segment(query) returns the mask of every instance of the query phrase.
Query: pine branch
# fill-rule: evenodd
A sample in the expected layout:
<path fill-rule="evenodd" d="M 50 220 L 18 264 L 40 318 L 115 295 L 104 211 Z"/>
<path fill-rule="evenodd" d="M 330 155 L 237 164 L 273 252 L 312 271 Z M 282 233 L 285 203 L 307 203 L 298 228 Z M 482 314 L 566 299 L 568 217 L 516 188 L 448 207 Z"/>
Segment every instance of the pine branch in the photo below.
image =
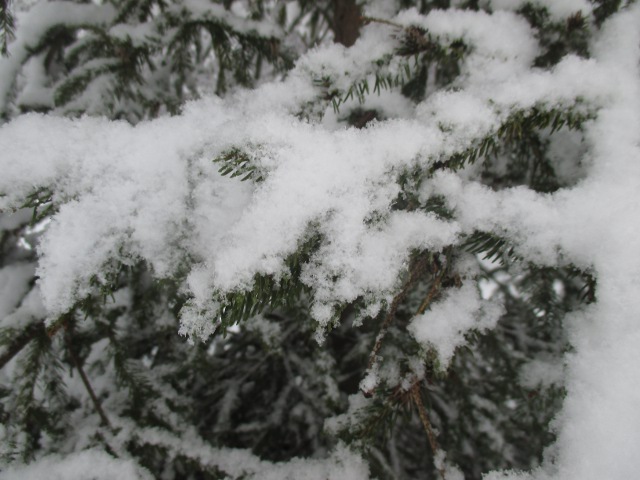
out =
<path fill-rule="evenodd" d="M 13 16 L 10 9 L 10 4 L 11 0 L 0 0 L 0 34 L 1 38 L 0 43 L 0 53 L 4 56 L 8 56 L 8 44 L 15 36 L 15 24 Z"/>
<path fill-rule="evenodd" d="M 345 89 L 331 88 L 334 82 L 330 77 L 323 77 L 315 80 L 314 83 L 325 90 L 324 98 L 331 101 L 334 111 L 338 114 L 341 106 L 348 101 L 356 98 L 361 105 L 365 102 L 366 95 L 373 93 L 380 94 L 382 90 L 390 90 L 407 86 L 416 79 L 424 70 L 425 65 L 435 64 L 440 67 L 441 73 L 446 70 L 450 77 L 455 77 L 458 72 L 457 65 L 469 49 L 461 39 L 455 39 L 446 43 L 441 43 L 420 27 L 410 26 L 402 29 L 402 34 L 398 36 L 400 45 L 397 49 L 372 62 L 372 69 L 360 78 L 355 80 Z M 387 24 L 397 28 L 403 28 L 392 22 L 366 17 L 365 21 Z M 368 77 L 374 76 L 375 82 L 371 90 Z M 403 57 L 411 57 L 411 60 Z"/>
<path fill-rule="evenodd" d="M 498 236 L 491 232 L 476 231 L 472 234 L 461 244 L 461 248 L 474 255 L 484 254 L 483 259 L 494 262 L 503 259 L 516 260 L 520 258 L 516 254 L 513 246 L 505 239 Z"/>
<path fill-rule="evenodd" d="M 0 354 L 0 369 L 1 369 L 30 342 L 44 332 L 44 326 L 42 322 L 36 322 L 31 324 L 23 330 L 5 350 L 1 356 Z"/>
<path fill-rule="evenodd" d="M 593 0 L 593 3 L 596 5 L 593 11 L 593 14 L 597 25 L 600 26 L 604 23 L 605 20 L 618 11 L 619 11 L 623 4 L 623 0 Z"/>
<path fill-rule="evenodd" d="M 370 353 L 368 363 L 367 372 L 372 371 L 378 361 L 378 354 L 382 346 L 382 344 L 396 315 L 397 309 L 404 300 L 412 287 L 427 270 L 431 264 L 434 268 L 438 268 L 435 262 L 430 255 L 423 255 L 415 264 L 410 273 L 409 277 L 398 294 L 393 299 L 389 309 L 381 326 L 373 348 Z M 373 395 L 373 391 L 361 391 L 365 397 L 369 397 Z"/>
<path fill-rule="evenodd" d="M 75 347 L 73 343 L 72 332 L 73 326 L 68 322 L 65 329 L 65 341 L 67 345 L 67 350 L 74 366 L 78 372 L 85 387 L 94 405 L 94 407 L 100 418 L 102 424 L 113 432 L 113 428 L 99 401 L 91 384 L 75 351 Z"/>
<path fill-rule="evenodd" d="M 224 176 L 229 176 L 233 178 L 241 176 L 241 181 L 245 181 L 250 179 L 257 183 L 263 181 L 264 175 L 255 164 L 251 156 L 243 150 L 237 147 L 233 147 L 224 151 L 219 155 L 213 159 L 214 163 L 220 164 L 218 172 Z"/>
<path fill-rule="evenodd" d="M 427 435 L 432 452 L 435 455 L 439 448 L 437 440 L 432 428 L 426 409 L 424 406 L 418 382 L 415 382 L 411 389 L 411 392 L 413 403 L 417 410 L 424 429 Z M 446 480 L 445 470 L 442 467 L 439 472 L 443 480 Z"/>
<path fill-rule="evenodd" d="M 398 29 L 401 29 L 405 28 L 401 25 L 395 22 L 389 21 L 390 20 L 374 17 L 364 16 L 360 18 L 363 25 L 366 25 L 370 23 L 377 23 L 392 26 Z"/>
<path fill-rule="evenodd" d="M 421 304 L 416 313 L 417 316 L 423 314 L 430 305 L 434 299 L 440 292 L 443 277 L 446 271 L 446 268 L 439 268 L 436 263 L 435 268 L 435 277 L 427 295 Z"/>
<path fill-rule="evenodd" d="M 582 110 L 578 101 L 574 106 L 563 109 L 558 107 L 547 108 L 543 105 L 537 105 L 530 109 L 515 111 L 493 132 L 475 141 L 473 145 L 462 151 L 451 156 L 445 160 L 438 160 L 431 166 L 431 172 L 446 168 L 456 171 L 481 159 L 485 159 L 496 155 L 500 150 L 502 144 L 519 144 L 534 131 L 549 129 L 550 135 L 565 127 L 571 130 L 580 130 L 585 122 L 595 118 L 595 112 Z"/>
<path fill-rule="evenodd" d="M 44 219 L 54 214 L 56 210 L 56 207 L 53 201 L 53 191 L 47 187 L 40 187 L 27 196 L 25 201 L 20 208 L 33 208 L 31 223 L 32 226 Z"/>
<path fill-rule="evenodd" d="M 517 11 L 530 23 L 536 34 L 541 52 L 534 61 L 535 67 L 546 68 L 552 67 L 569 54 L 574 54 L 586 58 L 589 54 L 588 47 L 589 23 L 579 10 L 562 21 L 554 21 L 548 8 L 528 2 Z M 597 7 L 593 12 L 597 22 Z"/>
<path fill-rule="evenodd" d="M 252 290 L 227 293 L 218 296 L 217 300 L 221 305 L 217 325 L 223 333 L 232 325 L 245 320 L 268 309 L 273 309 L 281 307 L 293 307 L 303 295 L 311 295 L 310 289 L 299 280 L 302 272 L 302 266 L 310 261 L 312 255 L 320 246 L 322 238 L 319 234 L 311 233 L 300 244 L 297 251 L 290 255 L 284 260 L 285 267 L 285 273 L 278 278 L 268 275 L 255 275 Z"/>

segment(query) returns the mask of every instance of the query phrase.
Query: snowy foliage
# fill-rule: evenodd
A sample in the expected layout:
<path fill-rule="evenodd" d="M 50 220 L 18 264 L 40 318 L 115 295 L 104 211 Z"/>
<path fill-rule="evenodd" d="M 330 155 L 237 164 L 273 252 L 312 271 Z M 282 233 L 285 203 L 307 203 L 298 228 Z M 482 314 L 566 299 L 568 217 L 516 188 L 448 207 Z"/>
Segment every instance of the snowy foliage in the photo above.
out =
<path fill-rule="evenodd" d="M 518 479 L 629 479 L 639 470 L 640 422 L 638 251 L 637 207 L 640 202 L 640 5 L 576 0 L 452 2 L 462 8 L 429 9 L 389 7 L 403 2 L 367 2 L 359 40 L 351 47 L 323 42 L 303 53 L 286 75 L 279 75 L 304 47 L 307 31 L 277 14 L 314 16 L 306 2 L 289 2 L 284 10 L 270 4 L 255 16 L 239 1 L 234 8 L 200 0 L 187 1 L 144 8 L 125 16 L 110 3 L 41 2 L 17 16 L 15 37 L 0 64 L 0 108 L 11 121 L 0 127 L 0 228 L 1 236 L 0 306 L 3 370 L 3 456 L 8 467 L 1 478 L 85 478 L 88 463 L 123 478 L 177 477 L 196 464 L 214 478 L 366 478 L 370 475 L 461 478 Z M 528 432 L 502 433 L 503 410 L 528 401 L 455 384 L 448 371 L 472 379 L 490 365 L 483 342 L 514 337 L 515 349 L 498 342 L 515 371 L 509 381 L 562 405 L 552 423 L 541 419 L 539 458 L 521 460 L 518 449 Z M 421 448 L 431 451 L 430 471 L 402 467 L 399 459 L 367 448 L 370 418 L 382 418 L 390 405 L 414 407 L 414 418 L 424 426 Z M 288 413 L 298 417 L 293 437 L 306 428 L 305 449 L 265 454 L 243 436 L 279 425 Z M 287 378 L 264 390 L 266 404 L 239 422 L 238 410 L 264 376 L 266 364 Z M 488 446 L 447 433 L 464 409 L 456 402 L 462 397 L 484 419 L 468 429 Z M 37 439 L 19 429 L 40 417 L 19 410 L 25 398 L 35 399 L 41 413 L 58 412 Z M 273 65 L 255 82 L 238 73 L 231 93 L 223 83 L 225 70 L 256 68 L 261 55 Z M 68 37 L 51 61 L 61 64 L 48 73 L 46 42 L 64 30 Z M 189 22 L 208 28 L 212 44 L 200 45 L 203 32 L 189 30 L 192 44 L 180 44 Z M 483 447 L 493 452 L 475 466 L 455 465 L 483 455 Z M 207 409 L 217 410 L 203 424 L 190 416 Z M 370 465 L 338 438 L 371 456 Z M 217 88 L 203 88 L 205 76 L 217 79 Z M 289 404 L 289 391 L 299 391 L 300 401 Z M 175 462 L 166 467 L 154 447 Z M 433 432 L 422 401 L 427 396 Z M 527 304 L 531 315 L 512 313 Z M 360 372 L 343 374 L 355 361 Z M 191 62 L 177 69 L 177 57 Z"/>

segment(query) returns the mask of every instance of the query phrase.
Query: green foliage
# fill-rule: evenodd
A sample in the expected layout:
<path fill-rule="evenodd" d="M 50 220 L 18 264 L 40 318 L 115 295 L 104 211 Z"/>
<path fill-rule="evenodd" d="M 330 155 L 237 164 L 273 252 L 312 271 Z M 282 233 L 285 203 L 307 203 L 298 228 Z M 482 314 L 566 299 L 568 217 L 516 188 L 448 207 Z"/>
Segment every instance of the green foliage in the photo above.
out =
<path fill-rule="evenodd" d="M 8 434 L 8 442 L 15 447 L 2 453 L 26 462 L 33 459 L 44 436 L 53 440 L 63 434 L 66 429 L 65 424 L 67 415 L 66 411 L 69 401 L 62 376 L 63 365 L 61 359 L 54 354 L 53 342 L 41 327 L 31 331 L 31 338 L 18 360 L 15 373 L 16 382 L 13 389 L 0 399 L 3 422 Z M 3 332 L 3 338 L 7 332 Z"/>
<path fill-rule="evenodd" d="M 526 111 L 517 111 L 509 115 L 493 133 L 475 141 L 473 145 L 461 152 L 457 153 L 446 159 L 433 162 L 432 171 L 447 168 L 454 170 L 459 170 L 482 159 L 486 162 L 489 158 L 497 156 L 499 152 L 505 151 L 505 147 L 516 145 L 521 148 L 521 155 L 528 159 L 535 156 L 534 149 L 539 149 L 540 145 L 535 144 L 538 139 L 536 132 L 544 131 L 545 135 L 551 135 L 565 127 L 571 130 L 580 130 L 585 122 L 595 117 L 592 112 L 585 112 L 577 105 L 567 108 L 536 106 Z M 532 167 L 541 167 L 535 161 Z M 538 156 L 538 160 L 545 161 L 545 159 Z"/>
<path fill-rule="evenodd" d="M 360 448 L 377 478 L 437 478 L 432 452 L 410 388 L 417 386 L 441 447 L 467 478 L 479 478 L 490 469 L 534 469 L 555 436 L 549 425 L 563 403 L 564 391 L 561 383 L 539 384 L 522 380 L 532 359 L 552 361 L 570 348 L 563 325 L 566 314 L 597 300 L 597 277 L 573 266 L 551 267 L 528 263 L 504 232 L 475 231 L 441 252 L 414 252 L 392 301 L 374 318 L 362 318 L 371 297 L 335 307 L 336 321 L 321 347 L 312 340 L 316 325 L 308 312 L 314 292 L 301 281 L 303 271 L 326 240 L 312 224 L 295 249 L 283 260 L 284 270 L 278 275 L 257 274 L 246 290 L 211 293 L 218 312 L 207 312 L 218 331 L 209 344 L 190 345 L 177 335 L 179 311 L 189 302 L 182 289 L 185 273 L 159 281 L 148 265 L 122 254 L 89 281 L 92 292 L 45 328 L 43 318 L 29 318 L 24 324 L 0 329 L 0 368 L 5 368 L 0 386 L 0 421 L 5 431 L 2 461 L 29 461 L 74 438 L 74 428 L 87 433 L 81 448 L 100 448 L 119 458 L 133 458 L 158 478 L 229 478 L 226 472 L 207 463 L 196 451 L 179 450 L 186 438 L 203 447 L 246 448 L 263 459 L 279 461 L 322 455 L 341 439 Z M 111 25 L 57 25 L 42 33 L 28 56 L 43 59 L 54 101 L 50 107 L 70 116 L 87 111 L 80 99 L 104 81 L 108 98 L 99 113 L 133 121 L 179 111 L 184 102 L 201 94 L 204 77 L 210 90 L 222 94 L 236 87 L 250 87 L 266 75 L 287 72 L 294 58 L 280 39 L 237 28 L 223 17 L 201 16 L 163 0 L 128 0 L 112 3 L 118 11 Z M 395 172 L 399 193 L 388 209 L 375 212 L 365 221 L 372 226 L 384 222 L 392 211 L 424 212 L 445 220 L 455 219 L 455 211 L 444 196 L 423 194 L 424 180 L 442 168 L 456 171 L 475 165 L 482 181 L 495 190 L 523 184 L 538 192 L 553 192 L 564 186 L 549 156 L 549 139 L 563 132 L 579 133 L 596 114 L 579 101 L 574 105 L 540 105 L 507 113 L 494 131 L 454 154 L 435 159 L 417 159 L 411 168 Z M 337 113 L 349 102 L 364 104 L 369 95 L 396 88 L 414 104 L 426 99 L 428 85 L 450 89 L 466 55 L 474 47 L 456 39 L 441 40 L 420 27 L 391 25 L 397 48 L 352 77 L 351 83 L 326 76 L 315 81 L 319 99 L 309 108 L 321 111 L 331 103 Z M 440 364 L 435 351 L 420 346 L 406 330 L 417 314 L 429 315 L 431 304 L 469 281 L 482 285 L 507 309 L 494 330 L 470 333 L 447 369 Z M 22 205 L 22 222 L 0 231 L 0 268 L 35 261 L 40 229 L 63 202 L 51 188 L 35 188 Z M 519 12 L 536 31 L 542 50 L 535 62 L 540 69 L 552 68 L 567 53 L 589 57 L 588 41 L 593 31 L 588 19 L 575 15 L 562 22 L 553 22 L 547 10 L 527 4 Z M 251 22 L 264 19 L 275 12 L 276 23 L 287 33 L 301 27 L 301 41 L 308 47 L 321 42 L 332 26 L 332 2 L 298 1 L 298 10 L 265 1 L 246 2 Z M 260 162 L 266 146 L 238 144 L 220 152 L 211 162 L 221 175 L 259 184 L 269 175 Z M 370 367 L 372 351 L 382 374 L 380 384 L 365 399 L 358 385 Z M 343 120 L 359 128 L 384 114 L 357 106 L 347 111 Z M 623 6 L 620 0 L 594 1 L 596 27 Z M 0 2 L 0 30 L 4 54 L 13 27 L 8 1 Z M 401 6 L 414 6 L 421 12 L 451 7 L 449 0 L 400 1 Z M 469 260 L 470 254 L 478 257 L 481 272 L 474 278 L 457 270 L 458 260 Z M 116 33 L 117 27 L 148 25 L 152 34 L 141 38 Z M 324 428 L 326 418 L 341 419 L 336 435 Z M 34 277 L 15 306 L 18 310 L 37 284 Z M 79 380 L 81 369 L 95 390 L 97 402 Z M 478 10 L 480 1 L 468 1 L 456 6 Z M 233 1 L 211 3 L 229 10 Z M 100 408 L 109 421 L 100 423 Z"/>
<path fill-rule="evenodd" d="M 241 177 L 241 182 L 250 179 L 256 182 L 260 182 L 264 179 L 263 175 L 255 164 L 255 161 L 250 154 L 237 147 L 233 147 L 216 156 L 212 162 L 220 164 L 218 171 L 221 175 L 230 176 L 230 178 Z"/>
<path fill-rule="evenodd" d="M 484 232 L 478 231 L 470 235 L 461 245 L 463 249 L 472 254 L 481 255 L 483 260 L 488 260 L 492 262 L 496 262 L 505 258 L 511 260 L 517 259 L 514 250 L 507 240 L 503 239 L 491 232 Z"/>
<path fill-rule="evenodd" d="M 400 39 L 400 46 L 397 51 L 398 56 L 413 56 L 417 72 L 403 85 L 402 93 L 416 102 L 423 100 L 427 93 L 426 88 L 429 81 L 429 75 L 432 70 L 435 76 L 433 84 L 437 87 L 443 87 L 452 82 L 460 73 L 459 65 L 464 56 L 468 51 L 468 46 L 460 39 L 456 39 L 444 45 L 438 42 L 429 32 L 422 28 L 413 26 L 405 28 Z"/>
<path fill-rule="evenodd" d="M 256 6 L 252 19 L 234 19 L 230 12 L 221 16 L 216 13 L 191 11 L 187 5 L 181 6 L 164 1 L 150 0 L 110 2 L 99 8 L 115 7 L 117 14 L 112 22 L 55 23 L 35 34 L 36 42 L 28 47 L 28 55 L 20 60 L 23 65 L 33 59 L 43 63 L 47 77 L 43 86 L 53 92 L 51 105 L 20 104 L 21 111 L 55 109 L 68 114 L 103 114 L 135 122 L 167 112 L 176 114 L 186 100 L 199 97 L 202 92 L 202 76 L 208 76 L 208 83 L 216 84 L 215 93 L 223 94 L 235 85 L 250 87 L 262 76 L 267 64 L 280 73 L 293 66 L 293 54 L 281 46 L 279 34 L 265 35 L 258 33 L 256 20 L 266 20 L 264 8 Z M 5 46 L 12 31 L 12 18 L 8 7 L 1 3 L 0 20 Z"/>
<path fill-rule="evenodd" d="M 449 83 L 459 74 L 459 63 L 469 49 L 460 38 L 444 43 L 420 27 L 411 26 L 401 29 L 397 36 L 398 46 L 395 51 L 375 60 L 367 77 L 354 80 L 347 88 L 341 89 L 334 86 L 335 80 L 328 76 L 314 80 L 315 85 L 321 89 L 323 98 L 331 101 L 334 111 L 338 114 L 342 105 L 355 98 L 360 104 L 364 103 L 367 95 L 378 94 L 383 90 L 391 90 L 400 88 L 403 94 L 415 101 L 421 101 L 425 96 L 429 70 L 435 64 L 435 84 L 440 87 Z M 391 24 L 396 30 L 399 26 Z M 373 88 L 369 85 L 373 81 Z"/>
<path fill-rule="evenodd" d="M 303 298 L 309 296 L 310 290 L 300 280 L 303 265 L 309 262 L 313 254 L 320 246 L 322 238 L 319 234 L 310 233 L 307 239 L 301 243 L 297 250 L 284 260 L 285 272 L 277 277 L 270 275 L 257 275 L 254 279 L 252 288 L 246 291 L 226 293 L 216 299 L 221 305 L 219 317 L 216 322 L 221 332 L 225 334 L 229 327 L 263 312 L 281 308 L 292 308 Z"/>
<path fill-rule="evenodd" d="M 15 22 L 10 7 L 10 0 L 0 0 L 0 54 L 6 56 L 8 52 L 7 48 L 10 41 L 14 38 L 15 32 Z"/>
<path fill-rule="evenodd" d="M 55 213 L 56 209 L 53 202 L 53 192 L 48 188 L 41 188 L 36 190 L 27 196 L 26 200 L 20 208 L 27 208 L 32 209 L 31 226 L 36 224 Z"/>
<path fill-rule="evenodd" d="M 570 53 L 585 57 L 588 55 L 588 43 L 589 33 L 587 20 L 579 12 L 569 17 L 563 22 L 553 22 L 546 8 L 527 3 L 518 12 L 525 17 L 536 31 L 542 52 L 534 62 L 537 67 L 550 67 L 556 64 L 561 58 Z"/>
<path fill-rule="evenodd" d="M 629 3 L 632 3 L 634 0 L 627 1 L 623 0 L 592 0 L 592 3 L 595 4 L 594 13 L 595 20 L 597 25 L 601 25 L 607 18 L 618 11 L 624 6 Z"/>

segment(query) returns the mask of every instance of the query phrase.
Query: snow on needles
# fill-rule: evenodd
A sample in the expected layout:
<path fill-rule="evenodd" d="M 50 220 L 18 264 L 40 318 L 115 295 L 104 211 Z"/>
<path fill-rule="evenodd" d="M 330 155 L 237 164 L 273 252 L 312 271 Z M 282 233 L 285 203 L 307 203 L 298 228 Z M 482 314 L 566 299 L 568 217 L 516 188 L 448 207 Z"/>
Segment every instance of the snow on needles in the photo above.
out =
<path fill-rule="evenodd" d="M 463 334 L 470 329 L 482 330 L 494 327 L 499 318 L 504 312 L 500 305 L 490 302 L 482 302 L 476 286 L 468 283 L 460 288 L 449 293 L 425 313 L 416 317 L 409 326 L 409 330 L 420 343 L 431 345 L 437 350 L 443 369 L 446 369 L 457 347 L 464 344 Z"/>
<path fill-rule="evenodd" d="M 170 276 L 186 267 L 190 272 L 185 284 L 193 299 L 183 315 L 182 332 L 205 337 L 212 332 L 217 305 L 213 294 L 249 289 L 256 274 L 283 275 L 285 258 L 314 232 L 324 239 L 301 276 L 313 293 L 312 313 L 322 328 L 329 326 L 336 306 L 363 296 L 370 301 L 393 298 L 412 249 L 440 250 L 475 229 L 499 231 L 513 241 L 523 257 L 544 264 L 572 263 L 595 270 L 598 280 L 598 302 L 572 318 L 569 327 L 574 352 L 567 356 L 567 397 L 558 423 L 558 457 L 533 475 L 562 479 L 634 478 L 639 468 L 640 414 L 639 324 L 640 242 L 637 225 L 640 190 L 640 87 L 639 83 L 640 7 L 634 6 L 610 20 L 594 50 L 595 60 L 568 57 L 548 73 L 530 68 L 535 51 L 534 33 L 515 14 L 437 11 L 424 18 L 413 12 L 405 13 L 396 21 L 423 24 L 440 36 L 467 38 L 474 46 L 456 90 L 432 95 L 416 108 L 414 117 L 377 123 L 364 130 L 342 130 L 304 121 L 295 116 L 295 107 L 319 93 L 308 86 L 313 73 L 344 80 L 345 70 L 361 68 L 348 50 L 335 46 L 309 54 L 282 84 L 268 85 L 225 102 L 213 98 L 190 105 L 182 116 L 132 126 L 93 119 L 65 120 L 30 114 L 0 128 L 1 210 L 16 209 L 35 188 L 50 188 L 59 209 L 40 246 L 39 278 L 44 304 L 52 318 L 68 310 L 90 290 L 92 280 L 113 262 L 148 261 L 158 277 Z M 441 173 L 426 182 L 422 195 L 443 194 L 454 213 L 451 221 L 420 213 L 392 211 L 399 173 L 416 166 L 426 168 L 442 156 L 468 148 L 474 140 L 492 134 L 510 113 L 537 105 L 566 108 L 583 103 L 600 112 L 585 132 L 593 162 L 584 180 L 572 189 L 545 196 L 522 187 L 495 192 L 454 172 Z M 474 317 L 481 303 L 472 285 L 465 284 L 412 322 L 411 331 L 419 341 L 438 350 L 446 364 L 468 328 L 490 328 L 493 322 Z M 210 160 L 230 146 L 257 147 L 265 154 L 256 160 L 266 180 L 256 185 L 219 176 Z M 385 51 L 381 34 L 361 37 L 354 51 Z M 517 474 L 495 473 L 486 478 L 518 478 Z"/>

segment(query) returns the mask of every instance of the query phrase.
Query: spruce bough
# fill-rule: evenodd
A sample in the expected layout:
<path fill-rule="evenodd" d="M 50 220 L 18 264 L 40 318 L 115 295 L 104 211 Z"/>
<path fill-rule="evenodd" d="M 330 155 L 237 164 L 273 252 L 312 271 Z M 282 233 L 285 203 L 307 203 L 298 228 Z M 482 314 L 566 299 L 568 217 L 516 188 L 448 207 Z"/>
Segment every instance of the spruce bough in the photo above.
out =
<path fill-rule="evenodd" d="M 58 1 L 34 4 L 0 2 L 0 32 L 5 56 L 0 59 L 0 171 L 0 467 L 6 479 L 65 475 L 130 478 L 440 478 L 539 479 L 632 478 L 638 470 L 638 327 L 636 211 L 640 178 L 640 8 L 633 2 L 600 0 L 447 2 L 380 2 L 132 1 L 92 4 Z"/>

